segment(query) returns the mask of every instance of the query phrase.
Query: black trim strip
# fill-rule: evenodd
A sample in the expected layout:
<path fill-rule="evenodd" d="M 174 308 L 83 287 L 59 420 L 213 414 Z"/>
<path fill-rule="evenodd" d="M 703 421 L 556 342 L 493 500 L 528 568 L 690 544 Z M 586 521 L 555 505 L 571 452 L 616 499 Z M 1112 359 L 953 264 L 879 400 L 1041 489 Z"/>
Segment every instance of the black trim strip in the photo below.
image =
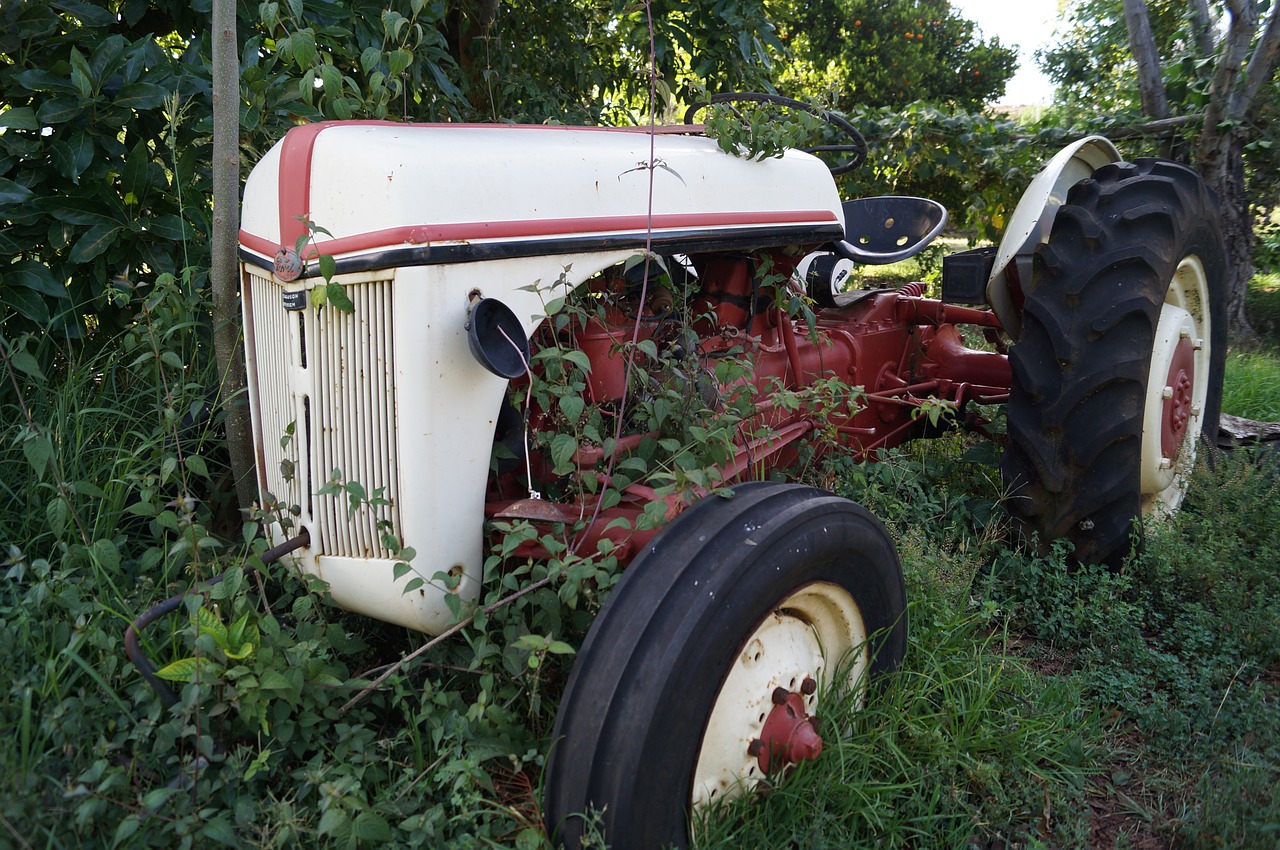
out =
<path fill-rule="evenodd" d="M 513 242 L 485 242 L 432 245 L 387 249 L 336 260 L 336 274 L 342 274 L 402 267 L 476 262 L 550 255 L 561 255 L 632 248 L 643 251 L 646 244 L 646 232 L 639 231 L 618 234 L 556 237 Z M 795 244 L 819 244 L 843 238 L 843 226 L 833 221 L 827 225 L 767 226 L 718 230 L 693 229 L 662 231 L 652 234 L 652 249 L 658 253 L 690 253 L 734 250 Z M 241 247 L 240 256 L 243 261 L 268 271 L 273 269 L 273 261 Z M 318 263 L 310 262 L 301 280 L 320 276 Z"/>

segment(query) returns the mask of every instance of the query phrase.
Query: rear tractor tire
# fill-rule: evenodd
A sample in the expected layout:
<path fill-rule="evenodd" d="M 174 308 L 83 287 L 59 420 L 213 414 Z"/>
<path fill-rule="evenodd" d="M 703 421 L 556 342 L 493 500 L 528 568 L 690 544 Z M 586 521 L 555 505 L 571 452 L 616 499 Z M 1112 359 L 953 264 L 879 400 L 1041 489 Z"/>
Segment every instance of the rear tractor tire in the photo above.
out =
<path fill-rule="evenodd" d="M 821 743 L 814 719 L 841 689 L 865 689 L 867 678 L 895 669 L 906 652 L 905 588 L 896 550 L 884 527 L 862 506 L 822 491 L 793 485 L 755 483 L 736 486 L 732 500 L 711 495 L 671 522 L 630 566 L 592 626 L 569 679 L 558 714 L 545 784 L 547 818 L 555 843 L 574 850 L 598 827 L 613 850 L 688 845 L 691 813 L 702 806 L 751 792 L 767 771 L 774 780 L 787 763 L 819 756 Z"/>
<path fill-rule="evenodd" d="M 1150 159 L 1106 165 L 1072 187 L 1057 213 L 1047 243 L 1037 248 L 1036 275 L 1025 293 L 1021 335 L 1009 354 L 1013 378 L 1007 413 L 1009 442 L 1002 462 L 1013 514 L 1046 548 L 1056 539 L 1069 540 L 1077 561 L 1120 566 L 1129 553 L 1137 520 L 1175 510 L 1182 500 L 1202 436 L 1214 437 L 1218 426 L 1225 355 L 1225 259 L 1215 200 L 1195 171 L 1170 161 Z"/>

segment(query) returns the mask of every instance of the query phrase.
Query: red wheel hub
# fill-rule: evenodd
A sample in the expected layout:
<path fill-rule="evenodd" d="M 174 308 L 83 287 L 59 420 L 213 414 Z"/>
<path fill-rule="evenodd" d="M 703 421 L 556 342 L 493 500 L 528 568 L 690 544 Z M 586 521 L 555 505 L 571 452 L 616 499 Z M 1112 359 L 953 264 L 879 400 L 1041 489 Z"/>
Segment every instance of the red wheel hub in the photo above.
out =
<path fill-rule="evenodd" d="M 1192 414 L 1195 371 L 1194 364 L 1194 346 L 1190 339 L 1184 337 L 1178 343 L 1173 354 L 1163 393 L 1164 397 L 1161 418 L 1161 455 L 1172 462 L 1176 461 L 1187 431 L 1187 423 Z"/>
<path fill-rule="evenodd" d="M 816 728 L 817 720 L 806 713 L 803 694 L 779 688 L 774 691 L 772 699 L 774 706 L 764 723 L 760 738 L 752 742 L 748 752 L 757 758 L 757 764 L 762 773 L 769 775 L 781 768 L 803 761 L 816 759 L 821 753 L 823 742 Z M 802 690 L 810 694 L 812 679 L 806 679 Z"/>

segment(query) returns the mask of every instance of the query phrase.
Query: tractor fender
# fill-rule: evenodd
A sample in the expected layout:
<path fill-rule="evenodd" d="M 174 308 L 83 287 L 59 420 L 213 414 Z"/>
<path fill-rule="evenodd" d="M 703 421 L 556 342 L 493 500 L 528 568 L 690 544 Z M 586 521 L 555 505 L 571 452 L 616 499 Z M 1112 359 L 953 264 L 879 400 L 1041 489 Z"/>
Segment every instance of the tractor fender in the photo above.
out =
<path fill-rule="evenodd" d="M 1010 267 L 1017 263 L 1018 279 L 1030 283 L 1031 262 L 1037 245 L 1046 242 L 1058 209 L 1064 203 L 1069 189 L 1078 182 L 1089 177 L 1101 166 L 1123 159 L 1111 140 L 1093 134 L 1060 150 L 1037 175 L 1022 195 L 1004 233 L 986 289 L 987 301 L 1006 330 L 1015 340 L 1021 335 L 1021 320 L 1009 273 Z"/>

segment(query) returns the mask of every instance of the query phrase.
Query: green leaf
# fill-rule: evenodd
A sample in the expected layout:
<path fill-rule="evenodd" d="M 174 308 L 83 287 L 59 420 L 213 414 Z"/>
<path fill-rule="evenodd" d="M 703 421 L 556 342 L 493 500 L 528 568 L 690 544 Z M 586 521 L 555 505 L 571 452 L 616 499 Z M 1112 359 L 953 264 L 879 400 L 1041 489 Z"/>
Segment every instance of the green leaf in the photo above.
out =
<path fill-rule="evenodd" d="M 6 178 L 0 177 L 0 204 L 7 205 L 16 205 L 21 204 L 33 197 L 34 193 L 27 187 Z"/>
<path fill-rule="evenodd" d="M 164 240 L 177 242 L 188 238 L 187 227 L 182 217 L 176 214 L 168 214 L 154 219 L 147 219 L 143 221 L 143 227 L 147 232 Z"/>
<path fill-rule="evenodd" d="M 260 682 L 260 688 L 267 690 L 293 690 L 295 686 L 284 673 L 277 670 L 268 670 L 263 675 Z"/>
<path fill-rule="evenodd" d="M 80 100 L 75 97 L 56 97 L 45 102 L 37 109 L 37 119 L 43 125 L 54 125 L 64 123 L 79 115 L 84 111 Z"/>
<path fill-rule="evenodd" d="M 85 28 L 95 29 L 108 27 L 115 24 L 116 20 L 114 12 L 100 5 L 79 0 L 50 0 L 49 7 L 68 13 L 78 19 Z"/>
<path fill-rule="evenodd" d="M 393 834 L 387 821 L 379 815 L 370 811 L 365 811 L 357 816 L 354 823 L 354 832 L 357 839 L 378 842 L 387 842 L 393 840 Z"/>
<path fill-rule="evenodd" d="M 120 565 L 120 552 L 113 541 L 105 539 L 101 539 L 94 542 L 91 549 L 94 560 L 107 571 L 113 573 L 117 571 Z"/>
<path fill-rule="evenodd" d="M 227 645 L 227 628 L 213 611 L 206 607 L 202 606 L 196 610 L 195 619 L 199 634 L 207 634 L 213 637 L 220 649 L 225 649 Z"/>
<path fill-rule="evenodd" d="M 66 531 L 68 514 L 66 501 L 60 496 L 49 503 L 46 508 L 46 521 L 56 537 L 62 538 Z"/>
<path fill-rule="evenodd" d="M 119 210 L 117 199 L 112 205 L 106 205 L 100 199 L 54 196 L 38 198 L 33 203 L 38 209 L 47 212 L 57 220 L 71 224 L 78 225 L 108 224 L 113 223 L 124 224 L 123 210 Z M 119 214 L 113 215 L 117 210 Z"/>
<path fill-rule="evenodd" d="M 328 299 L 336 309 L 346 313 L 353 314 L 355 311 L 355 306 L 348 296 L 343 285 L 339 283 L 327 283 Z"/>
<path fill-rule="evenodd" d="M 175 661 L 157 670 L 155 675 L 164 680 L 179 682 L 193 682 L 197 677 L 204 678 L 216 677 L 218 670 L 217 665 L 207 658 L 187 657 Z"/>
<path fill-rule="evenodd" d="M 127 85 L 120 89 L 113 101 L 114 106 L 142 111 L 160 107 L 170 95 L 169 91 L 162 87 L 152 83 L 138 82 Z"/>
<path fill-rule="evenodd" d="M 388 70 L 389 77 L 398 77 L 407 70 L 412 61 L 412 53 L 402 48 L 397 48 L 389 53 L 387 58 Z"/>
<path fill-rule="evenodd" d="M 40 431 L 28 431 L 22 442 L 23 453 L 39 480 L 43 480 L 53 454 L 53 448 L 48 435 Z"/>
<path fill-rule="evenodd" d="M 578 395 L 566 395 L 560 397 L 559 402 L 560 409 L 563 414 L 570 423 L 576 423 L 580 417 L 585 407 L 585 403 L 582 397 Z"/>
<path fill-rule="evenodd" d="M 145 197 L 150 186 L 148 175 L 150 160 L 150 154 L 146 141 L 140 141 L 130 152 L 126 159 L 124 167 L 120 175 L 120 188 L 127 197 L 132 195 L 134 204 L 141 203 Z"/>
<path fill-rule="evenodd" d="M 35 112 L 31 107 L 10 107 L 0 113 L 0 128 L 9 128 L 17 130 L 39 130 Z"/>
<path fill-rule="evenodd" d="M 318 835 L 324 835 L 335 834 L 350 827 L 349 816 L 343 811 L 335 806 L 328 809 L 322 814 L 318 829 Z"/>
<path fill-rule="evenodd" d="M 316 63 L 317 55 L 314 34 L 311 28 L 296 31 L 291 37 L 291 44 L 295 63 L 299 70 L 305 71 L 311 68 Z"/>
<path fill-rule="evenodd" d="M 326 283 L 330 283 L 336 272 L 336 262 L 333 256 L 329 254 L 321 254 L 318 259 L 319 270 Z"/>
<path fill-rule="evenodd" d="M 564 357 L 568 360 L 576 365 L 585 373 L 590 373 L 591 369 L 591 363 L 587 353 L 577 349 L 573 349 L 565 352 Z"/>
<path fill-rule="evenodd" d="M 12 366 L 20 371 L 33 377 L 41 381 L 47 380 L 36 358 L 24 349 L 15 349 L 10 355 L 10 362 Z"/>
<path fill-rule="evenodd" d="M 128 42 L 122 35 L 116 34 L 105 39 L 94 49 L 89 62 L 93 79 L 100 82 L 110 79 L 122 65 L 125 51 L 128 46 Z"/>
<path fill-rule="evenodd" d="M 88 99 L 94 93 L 95 81 L 93 72 L 84 56 L 77 48 L 73 46 L 70 53 L 71 77 L 72 81 L 82 98 Z"/>
<path fill-rule="evenodd" d="M 229 642 L 228 647 L 223 650 L 226 657 L 230 660 L 242 660 L 251 656 L 256 648 L 254 644 L 247 642 Z"/>
<path fill-rule="evenodd" d="M 86 263 L 102 253 L 116 241 L 118 234 L 122 228 L 116 224 L 97 224 L 89 228 L 80 238 L 73 247 L 68 258 L 74 263 Z"/>
<path fill-rule="evenodd" d="M 26 289 L 13 289 L 5 294 L 3 303 L 34 323 L 41 326 L 47 326 L 52 319 L 45 301 L 39 294 Z"/>
<path fill-rule="evenodd" d="M 66 287 L 55 279 L 51 271 L 43 264 L 34 260 L 20 260 L 10 267 L 5 277 L 5 282 L 10 283 L 24 287 L 53 298 L 70 298 Z"/>
<path fill-rule="evenodd" d="M 243 843 L 232 825 L 225 816 L 219 816 L 205 823 L 200 832 L 202 836 L 225 846 L 234 847 L 242 847 Z"/>
<path fill-rule="evenodd" d="M 264 29 L 269 33 L 273 31 L 279 22 L 279 2 L 262 2 L 259 6 L 259 16 L 262 22 Z"/>
<path fill-rule="evenodd" d="M 578 448 L 578 444 L 573 435 L 560 433 L 554 436 L 551 445 L 551 452 L 554 469 L 558 474 L 568 471 L 571 467 L 571 458 Z"/>
<path fill-rule="evenodd" d="M 127 842 L 137 831 L 140 825 L 139 816 L 131 814 L 122 819 L 115 832 L 111 847 L 128 846 Z"/>
<path fill-rule="evenodd" d="M 16 73 L 13 78 L 21 87 L 33 92 L 40 92 L 71 95 L 76 94 L 75 86 L 71 85 L 67 77 L 58 75 L 44 69 L 33 69 Z"/>
<path fill-rule="evenodd" d="M 194 474 L 205 479 L 209 479 L 210 477 L 205 460 L 201 457 L 197 455 L 190 455 L 185 458 L 184 463 L 187 469 Z"/>
<path fill-rule="evenodd" d="M 367 74 L 379 65 L 382 60 L 382 54 L 378 47 L 372 46 L 365 49 L 361 54 L 360 61 L 363 72 Z"/>
<path fill-rule="evenodd" d="M 180 789 L 176 787 L 160 787 L 147 792 L 144 796 L 142 802 L 143 807 L 151 811 L 155 811 L 164 806 L 175 793 L 181 793 Z"/>
<path fill-rule="evenodd" d="M 254 777 L 268 768 L 268 761 L 273 753 L 272 749 L 268 748 L 263 750 L 257 755 L 246 769 L 243 777 L 245 782 L 251 781 Z"/>

